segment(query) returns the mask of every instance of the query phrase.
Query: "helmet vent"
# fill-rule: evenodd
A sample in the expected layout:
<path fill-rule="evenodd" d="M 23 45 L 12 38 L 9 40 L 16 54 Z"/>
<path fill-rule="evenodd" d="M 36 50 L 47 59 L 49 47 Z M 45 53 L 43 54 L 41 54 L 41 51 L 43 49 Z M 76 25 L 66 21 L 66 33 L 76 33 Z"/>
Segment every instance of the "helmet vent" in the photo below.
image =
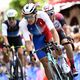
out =
<path fill-rule="evenodd" d="M 22 11 L 25 12 L 24 8 Z"/>
<path fill-rule="evenodd" d="M 31 13 L 34 9 L 34 5 L 30 11 Z"/>
<path fill-rule="evenodd" d="M 26 9 L 30 8 L 28 7 L 27 5 Z"/>

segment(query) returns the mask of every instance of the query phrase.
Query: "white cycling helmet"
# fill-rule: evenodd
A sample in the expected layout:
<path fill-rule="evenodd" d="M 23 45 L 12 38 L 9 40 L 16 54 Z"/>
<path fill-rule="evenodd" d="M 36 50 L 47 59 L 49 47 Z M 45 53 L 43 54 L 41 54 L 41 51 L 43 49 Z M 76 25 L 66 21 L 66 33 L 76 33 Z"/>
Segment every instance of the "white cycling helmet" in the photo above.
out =
<path fill-rule="evenodd" d="M 7 17 L 16 17 L 17 15 L 17 11 L 14 9 L 9 9 L 7 12 Z"/>
<path fill-rule="evenodd" d="M 44 11 L 51 11 L 57 13 L 55 12 L 60 12 L 60 6 L 58 5 L 54 5 L 54 6 L 50 4 L 45 4 L 42 9 Z"/>
<path fill-rule="evenodd" d="M 45 4 L 42 9 L 44 11 L 48 11 L 53 9 L 53 6 L 50 4 Z"/>
<path fill-rule="evenodd" d="M 24 14 L 36 13 L 36 9 L 37 5 L 32 3 L 28 3 L 30 4 L 27 4 L 23 7 L 22 12 Z"/>
<path fill-rule="evenodd" d="M 45 4 L 42 9 L 43 11 L 47 12 L 48 15 L 52 15 L 56 12 L 54 12 L 54 7 L 50 4 Z"/>

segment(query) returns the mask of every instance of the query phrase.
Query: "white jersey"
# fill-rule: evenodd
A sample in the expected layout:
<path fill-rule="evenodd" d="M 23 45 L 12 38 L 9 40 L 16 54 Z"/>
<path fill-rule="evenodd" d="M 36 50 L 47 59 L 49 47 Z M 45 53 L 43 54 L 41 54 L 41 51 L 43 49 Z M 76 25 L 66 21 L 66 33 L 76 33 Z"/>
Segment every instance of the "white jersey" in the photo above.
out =
<path fill-rule="evenodd" d="M 2 35 L 5 36 L 19 36 L 20 34 L 20 30 L 18 29 L 12 32 L 10 32 L 8 31 L 9 27 L 8 21 L 7 20 L 3 22 L 2 25 Z M 20 22 L 16 20 L 16 26 L 15 24 L 14 28 L 17 27 L 18 27 L 18 22 Z M 7 26 L 7 24 L 8 24 L 8 25 Z"/>
<path fill-rule="evenodd" d="M 7 36 L 7 25 L 4 23 L 2 23 L 2 34 L 3 36 Z"/>
<path fill-rule="evenodd" d="M 50 31 L 53 27 L 54 29 L 54 26 L 52 22 L 47 14 L 48 13 L 46 13 L 42 11 L 38 11 L 37 14 L 36 18 L 38 18 L 36 19 L 40 18 L 45 22 L 49 29 Z M 19 26 L 25 40 L 30 40 L 29 36 L 30 32 L 29 34 L 27 27 L 28 23 L 26 19 L 24 18 L 20 21 Z"/>

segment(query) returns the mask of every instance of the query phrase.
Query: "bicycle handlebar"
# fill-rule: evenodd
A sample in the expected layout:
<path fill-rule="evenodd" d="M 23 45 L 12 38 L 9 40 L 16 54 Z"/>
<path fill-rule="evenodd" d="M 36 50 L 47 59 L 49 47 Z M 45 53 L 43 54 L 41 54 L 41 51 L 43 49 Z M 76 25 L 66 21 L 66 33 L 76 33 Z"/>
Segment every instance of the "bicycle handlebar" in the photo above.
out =
<path fill-rule="evenodd" d="M 41 50 L 49 49 L 54 50 L 58 50 L 58 47 L 56 43 L 50 42 L 45 45 L 45 46 L 38 49 L 32 52 L 35 53 Z"/>
<path fill-rule="evenodd" d="M 24 45 L 20 46 L 12 46 L 3 44 L 3 47 L 5 47 L 9 50 L 13 51 L 15 48 L 19 48 L 20 47 L 24 49 L 26 48 Z"/>

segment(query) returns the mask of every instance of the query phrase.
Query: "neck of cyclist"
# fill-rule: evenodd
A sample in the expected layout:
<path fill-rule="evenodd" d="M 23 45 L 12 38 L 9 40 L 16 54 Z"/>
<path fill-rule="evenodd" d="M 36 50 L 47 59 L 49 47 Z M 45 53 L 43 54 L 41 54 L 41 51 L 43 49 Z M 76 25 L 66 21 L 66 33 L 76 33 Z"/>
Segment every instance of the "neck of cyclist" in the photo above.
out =
<path fill-rule="evenodd" d="M 53 15 L 51 15 L 49 16 L 52 22 L 54 22 L 55 18 L 55 16 Z"/>

